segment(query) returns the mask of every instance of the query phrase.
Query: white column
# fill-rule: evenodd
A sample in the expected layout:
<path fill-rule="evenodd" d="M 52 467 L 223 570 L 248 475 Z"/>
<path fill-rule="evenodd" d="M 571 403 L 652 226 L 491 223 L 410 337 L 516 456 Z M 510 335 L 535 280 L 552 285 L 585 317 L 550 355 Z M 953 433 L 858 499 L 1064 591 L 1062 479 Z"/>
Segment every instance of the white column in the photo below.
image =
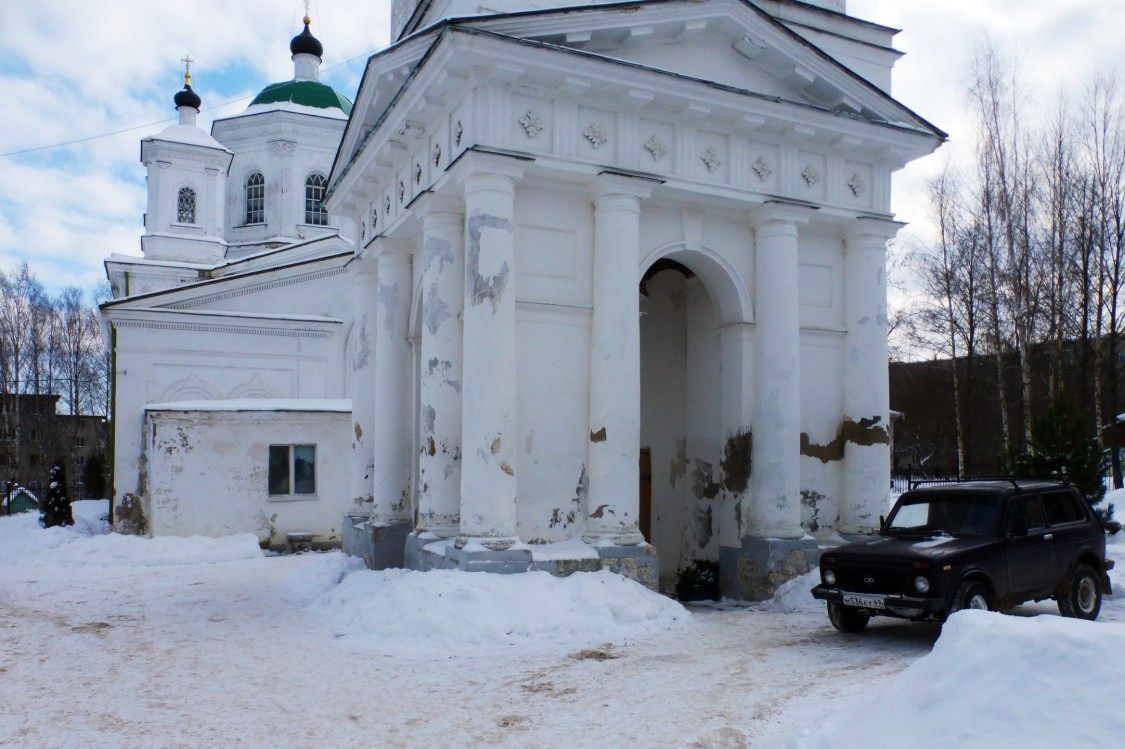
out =
<path fill-rule="evenodd" d="M 638 526 L 639 511 L 640 389 L 639 272 L 640 201 L 651 194 L 651 185 L 628 178 L 602 174 L 590 188 L 594 207 L 593 309 L 591 327 L 588 473 L 587 528 L 584 539 L 590 542 L 607 539 L 617 544 L 634 545 L 644 541 Z"/>
<path fill-rule="evenodd" d="M 375 438 L 375 383 L 376 379 L 375 360 L 378 288 L 377 264 L 372 254 L 364 252 L 353 261 L 354 275 L 353 296 L 354 316 L 353 349 L 349 360 L 350 374 L 350 392 L 353 414 L 352 494 L 355 510 L 370 511 L 373 503 Z"/>
<path fill-rule="evenodd" d="M 496 162 L 474 168 L 464 177 L 466 215 L 463 336 L 462 467 L 459 547 L 474 538 L 493 550 L 507 549 L 517 540 L 517 339 L 516 335 L 514 217 L 515 183 L 523 173 Z"/>
<path fill-rule="evenodd" d="M 415 533 L 431 532 L 441 537 L 451 537 L 457 534 L 460 520 L 462 399 L 462 315 L 464 307 L 464 238 L 465 226 L 463 200 L 430 195 L 415 205 L 423 223 L 420 401 L 421 435 L 418 502 Z"/>
<path fill-rule="evenodd" d="M 721 427 L 724 441 L 722 450 L 723 512 L 732 518 L 735 508 L 748 508 L 752 496 L 750 483 L 752 456 L 748 447 L 752 446 L 754 409 L 753 326 L 749 323 L 741 322 L 720 328 L 721 366 Z M 720 545 L 734 547 L 740 546 L 740 528 L 742 517 L 740 512 L 738 524 L 724 521 L 720 525 Z"/>
<path fill-rule="evenodd" d="M 752 222 L 755 233 L 755 383 L 751 485 L 754 494 L 744 518 L 743 535 L 761 538 L 800 538 L 803 534 L 800 522 L 800 422 L 798 260 L 798 225 L 805 223 L 808 209 L 782 204 L 766 204 L 753 211 Z"/>
<path fill-rule="evenodd" d="M 890 484 L 886 260 L 886 242 L 902 225 L 884 220 L 860 218 L 845 230 L 844 299 L 846 334 L 844 355 L 843 424 L 845 443 L 843 474 L 843 493 L 837 530 L 843 533 L 869 532 L 877 527 L 879 515 L 886 512 Z"/>
<path fill-rule="evenodd" d="M 375 348 L 374 503 L 373 520 L 394 524 L 409 522 L 411 518 L 410 490 L 412 469 L 411 390 L 410 376 L 412 364 L 408 325 L 411 296 L 411 257 L 402 247 L 384 240 L 379 246 L 377 255 L 378 275 L 378 328 Z"/>

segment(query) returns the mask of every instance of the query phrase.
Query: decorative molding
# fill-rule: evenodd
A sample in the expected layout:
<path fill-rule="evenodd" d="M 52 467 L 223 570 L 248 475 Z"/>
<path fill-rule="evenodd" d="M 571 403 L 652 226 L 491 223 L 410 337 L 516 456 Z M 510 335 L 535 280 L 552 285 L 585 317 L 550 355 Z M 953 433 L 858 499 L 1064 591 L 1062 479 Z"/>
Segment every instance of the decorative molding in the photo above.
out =
<path fill-rule="evenodd" d="M 648 140 L 643 146 L 650 152 L 654 161 L 659 161 L 667 152 L 666 146 L 660 138 L 654 134 Z"/>
<path fill-rule="evenodd" d="M 460 120 L 457 120 L 454 129 L 454 141 L 455 147 L 460 147 L 461 145 L 463 133 L 464 131 L 463 126 Z"/>
<path fill-rule="evenodd" d="M 863 179 L 858 173 L 854 173 L 846 184 L 850 189 L 855 197 L 859 197 L 866 189 L 866 185 Z"/>
<path fill-rule="evenodd" d="M 814 164 L 808 164 L 800 174 L 810 188 L 817 184 L 820 180 L 820 172 Z"/>
<path fill-rule="evenodd" d="M 435 143 L 433 150 L 432 157 L 432 162 L 435 167 L 439 167 L 441 156 L 441 148 L 440 144 Z"/>
<path fill-rule="evenodd" d="M 250 326 L 197 323 L 164 322 L 150 321 L 115 320 L 112 325 L 116 328 L 135 328 L 165 330 L 179 330 L 195 332 L 216 333 L 225 333 L 285 337 L 325 339 L 332 337 L 334 333 L 327 331 L 297 330 L 283 330 Z"/>
<path fill-rule="evenodd" d="M 422 176 L 422 168 L 420 164 L 416 162 L 414 172 L 414 180 L 416 185 L 419 184 Z"/>
<path fill-rule="evenodd" d="M 405 186 L 403 182 L 399 180 L 398 187 L 398 200 L 400 203 L 404 200 L 405 194 Z"/>
<path fill-rule="evenodd" d="M 347 273 L 347 268 L 333 268 L 324 270 L 252 285 L 239 289 L 234 289 L 219 293 L 211 294 L 169 305 L 168 309 L 177 310 L 186 310 L 213 302 L 226 300 L 260 292 L 284 287 L 305 282 Z"/>
<path fill-rule="evenodd" d="M 367 222 L 362 220 L 361 224 L 361 228 L 360 239 L 362 244 L 366 240 L 367 226 Z"/>
<path fill-rule="evenodd" d="M 759 180 L 764 182 L 772 173 L 772 168 L 769 162 L 765 159 L 764 155 L 759 157 L 752 166 L 753 171 L 757 174 Z"/>
<path fill-rule="evenodd" d="M 707 167 L 709 172 L 714 172 L 722 163 L 717 153 L 713 147 L 709 146 L 700 157 L 700 158 Z"/>
<path fill-rule="evenodd" d="M 285 156 L 294 154 L 296 151 L 296 143 L 293 141 L 276 140 L 268 142 L 268 147 L 271 154 Z"/>
<path fill-rule="evenodd" d="M 539 115 L 532 110 L 528 110 L 518 122 L 523 128 L 529 138 L 535 138 L 544 128 L 543 122 Z"/>
<path fill-rule="evenodd" d="M 390 196 L 385 196 L 384 213 L 385 215 L 389 215 L 391 207 L 391 201 Z"/>
<path fill-rule="evenodd" d="M 374 231 L 378 223 L 378 211 L 376 206 L 372 206 L 371 215 L 371 221 L 372 231 Z"/>
<path fill-rule="evenodd" d="M 609 138 L 600 128 L 596 122 L 589 125 L 583 132 L 583 136 L 590 142 L 594 149 L 598 149 L 607 142 Z"/>

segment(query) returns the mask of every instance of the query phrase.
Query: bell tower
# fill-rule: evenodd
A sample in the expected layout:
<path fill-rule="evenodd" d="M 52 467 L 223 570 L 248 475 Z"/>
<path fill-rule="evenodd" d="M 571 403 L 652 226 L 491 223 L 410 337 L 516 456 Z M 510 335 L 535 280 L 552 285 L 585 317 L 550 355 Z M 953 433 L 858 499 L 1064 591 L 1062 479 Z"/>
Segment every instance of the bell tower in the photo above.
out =
<path fill-rule="evenodd" d="M 226 246 L 223 236 L 225 222 L 224 203 L 226 179 L 233 154 L 196 125 L 202 101 L 191 85 L 191 57 L 185 56 L 184 88 L 173 97 L 180 120 L 161 132 L 141 140 L 141 160 L 147 170 L 148 197 L 142 248 L 146 259 L 215 264 L 224 258 Z"/>

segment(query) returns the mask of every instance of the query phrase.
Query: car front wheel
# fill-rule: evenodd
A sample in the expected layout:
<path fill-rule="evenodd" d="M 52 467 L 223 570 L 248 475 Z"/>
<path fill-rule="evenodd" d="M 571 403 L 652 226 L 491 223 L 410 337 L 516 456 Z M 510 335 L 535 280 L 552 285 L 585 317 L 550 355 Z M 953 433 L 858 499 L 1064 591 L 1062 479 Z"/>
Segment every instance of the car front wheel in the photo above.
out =
<path fill-rule="evenodd" d="M 983 583 L 969 580 L 962 583 L 958 588 L 954 596 L 952 605 L 950 609 L 950 613 L 965 609 L 986 610 L 993 610 L 991 595 L 988 589 Z"/>
<path fill-rule="evenodd" d="M 834 601 L 828 601 L 827 606 L 829 619 L 836 629 L 843 632 L 853 633 L 861 631 L 866 627 L 870 619 L 869 615 L 861 612 L 856 609 Z"/>
<path fill-rule="evenodd" d="M 1063 616 L 1089 620 L 1096 619 L 1100 611 L 1102 596 L 1100 584 L 1097 574 L 1089 565 L 1079 565 L 1057 596 L 1057 601 L 1060 612 Z"/>

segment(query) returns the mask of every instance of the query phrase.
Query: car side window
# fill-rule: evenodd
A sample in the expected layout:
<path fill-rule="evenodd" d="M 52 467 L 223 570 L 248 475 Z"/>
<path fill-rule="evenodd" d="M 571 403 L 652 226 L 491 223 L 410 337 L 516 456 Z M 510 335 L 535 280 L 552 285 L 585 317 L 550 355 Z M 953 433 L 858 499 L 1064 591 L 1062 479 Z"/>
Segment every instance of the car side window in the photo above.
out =
<path fill-rule="evenodd" d="M 1009 503 L 1009 509 L 1007 527 L 1009 533 L 1013 528 L 1013 519 L 1020 518 L 1026 521 L 1026 526 L 1029 531 L 1046 528 L 1041 508 L 1037 497 L 1032 495 L 1013 498 Z"/>
<path fill-rule="evenodd" d="M 1085 515 L 1077 497 L 1069 491 L 1053 491 L 1043 493 L 1043 501 L 1047 522 L 1051 525 L 1055 525 L 1084 520 Z"/>

